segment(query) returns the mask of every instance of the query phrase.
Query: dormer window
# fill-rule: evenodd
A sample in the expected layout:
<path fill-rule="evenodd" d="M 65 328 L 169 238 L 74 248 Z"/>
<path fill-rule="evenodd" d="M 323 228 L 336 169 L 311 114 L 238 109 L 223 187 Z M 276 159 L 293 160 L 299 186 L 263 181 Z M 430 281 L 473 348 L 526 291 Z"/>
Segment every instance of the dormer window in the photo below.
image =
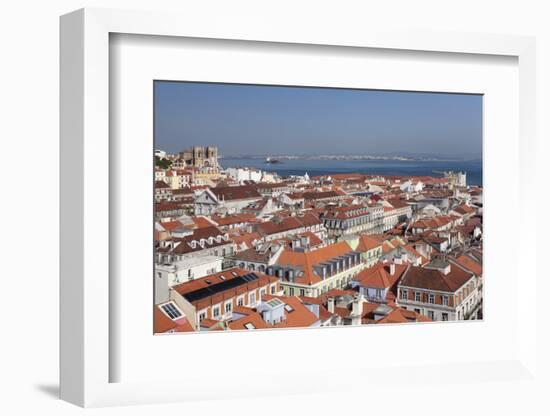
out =
<path fill-rule="evenodd" d="M 170 302 L 161 306 L 161 308 L 166 315 L 171 319 L 174 320 L 179 318 L 182 316 L 182 312 L 177 307 L 174 303 Z"/>

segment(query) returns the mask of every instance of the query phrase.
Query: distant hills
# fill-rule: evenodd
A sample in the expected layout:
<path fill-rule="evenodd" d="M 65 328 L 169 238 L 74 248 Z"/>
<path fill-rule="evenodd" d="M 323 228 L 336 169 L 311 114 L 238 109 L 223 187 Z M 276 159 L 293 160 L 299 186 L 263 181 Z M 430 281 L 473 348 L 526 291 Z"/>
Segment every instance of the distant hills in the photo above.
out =
<path fill-rule="evenodd" d="M 232 155 L 220 156 L 220 158 L 233 159 L 264 159 L 268 157 L 279 160 L 387 160 L 410 161 L 463 161 L 482 160 L 481 156 L 477 154 L 460 154 L 454 155 L 431 153 L 394 152 L 393 152 L 388 153 L 379 153 L 356 155 L 358 154 L 328 154 L 310 155 L 296 154 L 276 155 L 272 154 L 254 155 Z"/>

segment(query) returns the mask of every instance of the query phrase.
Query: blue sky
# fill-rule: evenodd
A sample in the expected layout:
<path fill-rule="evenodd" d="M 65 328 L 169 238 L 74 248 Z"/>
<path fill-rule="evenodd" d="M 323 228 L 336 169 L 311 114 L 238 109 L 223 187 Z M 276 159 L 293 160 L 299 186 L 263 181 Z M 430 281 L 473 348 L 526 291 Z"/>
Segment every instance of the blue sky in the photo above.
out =
<path fill-rule="evenodd" d="M 155 81 L 155 147 L 170 152 L 177 152 L 193 145 L 217 145 L 223 156 L 295 154 L 429 154 L 444 156 L 482 158 L 482 96 L 478 95 L 360 90 L 177 82 Z"/>

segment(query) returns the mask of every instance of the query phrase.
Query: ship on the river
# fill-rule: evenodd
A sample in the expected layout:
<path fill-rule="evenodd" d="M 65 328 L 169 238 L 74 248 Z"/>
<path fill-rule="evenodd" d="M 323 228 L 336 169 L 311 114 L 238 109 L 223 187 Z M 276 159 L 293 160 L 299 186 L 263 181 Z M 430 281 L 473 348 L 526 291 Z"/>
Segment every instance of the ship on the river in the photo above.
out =
<path fill-rule="evenodd" d="M 266 156 L 265 163 L 268 164 L 276 164 L 283 163 L 280 160 L 272 158 L 268 156 L 267 158 Z"/>

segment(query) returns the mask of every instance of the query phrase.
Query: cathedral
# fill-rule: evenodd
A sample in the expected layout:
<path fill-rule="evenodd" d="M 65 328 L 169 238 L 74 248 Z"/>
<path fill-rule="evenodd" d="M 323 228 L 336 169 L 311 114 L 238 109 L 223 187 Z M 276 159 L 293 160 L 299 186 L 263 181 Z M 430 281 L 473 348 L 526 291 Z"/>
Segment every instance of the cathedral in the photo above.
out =
<path fill-rule="evenodd" d="M 179 153 L 179 159 L 184 162 L 186 167 L 192 167 L 200 169 L 207 169 L 212 171 L 216 171 L 219 169 L 218 158 L 218 148 L 214 146 L 194 146 L 191 148 L 183 151 Z"/>

